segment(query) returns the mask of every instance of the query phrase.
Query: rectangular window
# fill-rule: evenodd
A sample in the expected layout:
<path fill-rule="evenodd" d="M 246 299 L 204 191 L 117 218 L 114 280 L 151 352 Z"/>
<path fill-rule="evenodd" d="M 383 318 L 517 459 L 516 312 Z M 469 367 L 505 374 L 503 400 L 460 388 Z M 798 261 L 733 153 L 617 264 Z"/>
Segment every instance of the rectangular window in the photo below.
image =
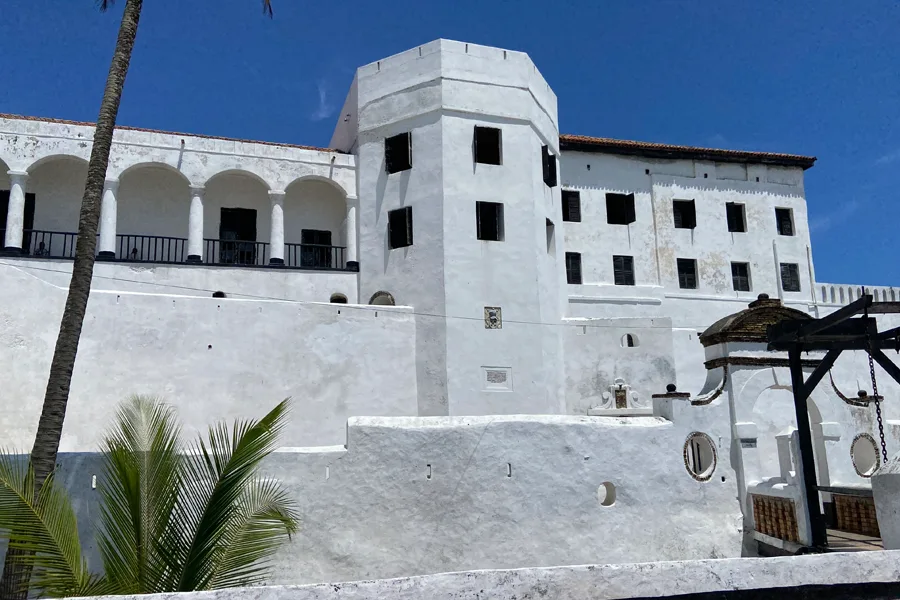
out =
<path fill-rule="evenodd" d="M 788 208 L 776 208 L 775 210 L 777 227 L 779 235 L 792 236 L 794 235 L 793 219 L 792 214 L 792 209 Z"/>
<path fill-rule="evenodd" d="M 406 207 L 389 211 L 388 218 L 389 247 L 393 249 L 411 246 L 413 243 L 413 230 L 412 207 Z"/>
<path fill-rule="evenodd" d="M 732 262 L 731 265 L 733 285 L 734 291 L 740 291 L 749 292 L 751 289 L 750 283 L 749 268 L 749 263 Z"/>
<path fill-rule="evenodd" d="M 549 146 L 544 145 L 542 148 L 542 158 L 543 180 L 548 187 L 556 187 L 557 183 L 557 157 L 550 152 Z"/>
<path fill-rule="evenodd" d="M 411 169 L 411 134 L 407 132 L 384 139 L 385 141 L 385 159 L 386 169 L 389 174 Z"/>
<path fill-rule="evenodd" d="M 799 269 L 798 263 L 781 263 L 780 266 L 782 285 L 782 290 L 789 292 L 801 292 Z"/>
<path fill-rule="evenodd" d="M 630 194 L 606 193 L 607 217 L 608 224 L 629 224 L 636 221 L 635 215 L 634 194 Z"/>
<path fill-rule="evenodd" d="M 555 228 L 554 223 L 550 220 L 546 218 L 546 228 L 547 250 L 548 253 L 553 254 L 555 249 Z"/>
<path fill-rule="evenodd" d="M 504 241 L 504 225 L 503 204 L 491 202 L 476 202 L 477 224 L 477 236 L 479 240 L 492 241 Z"/>
<path fill-rule="evenodd" d="M 694 200 L 673 200 L 673 204 L 674 224 L 675 228 L 684 228 L 691 229 L 696 228 L 696 213 Z"/>
<path fill-rule="evenodd" d="M 683 289 L 697 289 L 697 262 L 693 259 L 687 259 L 677 258 L 677 266 L 679 283 L 679 287 Z"/>
<path fill-rule="evenodd" d="M 497 165 L 502 164 L 502 141 L 501 130 L 498 128 L 475 126 L 474 131 L 474 140 L 473 144 L 475 161 L 477 163 Z"/>
<path fill-rule="evenodd" d="M 319 268 L 332 268 L 332 232 L 324 230 L 301 229 L 301 249 L 300 263 L 302 267 Z"/>
<path fill-rule="evenodd" d="M 571 190 L 563 190 L 561 195 L 562 199 L 562 205 L 563 221 L 572 222 L 581 222 L 580 196 L 580 192 Z"/>
<path fill-rule="evenodd" d="M 726 203 L 726 213 L 729 232 L 746 232 L 745 208 L 743 204 L 733 203 Z"/>
<path fill-rule="evenodd" d="M 582 284 L 581 257 L 581 253 L 570 252 L 566 252 L 566 262 L 567 284 Z"/>
<path fill-rule="evenodd" d="M 613 256 L 614 278 L 615 285 L 627 285 L 631 286 L 635 285 L 634 262 L 632 256 Z"/>

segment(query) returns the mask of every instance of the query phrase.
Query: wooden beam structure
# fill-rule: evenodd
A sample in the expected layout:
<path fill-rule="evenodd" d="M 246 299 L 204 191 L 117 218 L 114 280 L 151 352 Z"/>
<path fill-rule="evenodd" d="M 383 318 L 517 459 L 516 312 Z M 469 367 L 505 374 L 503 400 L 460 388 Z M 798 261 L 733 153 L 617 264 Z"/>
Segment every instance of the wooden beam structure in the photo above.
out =
<path fill-rule="evenodd" d="M 873 296 L 865 293 L 859 299 L 827 316 L 809 321 L 783 321 L 768 328 L 768 350 L 788 352 L 797 424 L 804 494 L 809 515 L 813 549 L 827 549 L 827 536 L 825 520 L 819 507 L 819 487 L 817 483 L 807 401 L 812 392 L 831 368 L 844 350 L 866 351 L 900 385 L 900 368 L 883 353 L 881 349 L 900 349 L 900 327 L 878 333 L 876 320 L 868 315 L 900 313 L 900 302 L 873 302 Z M 802 354 L 809 351 L 826 351 L 826 355 L 807 378 L 803 373 Z"/>

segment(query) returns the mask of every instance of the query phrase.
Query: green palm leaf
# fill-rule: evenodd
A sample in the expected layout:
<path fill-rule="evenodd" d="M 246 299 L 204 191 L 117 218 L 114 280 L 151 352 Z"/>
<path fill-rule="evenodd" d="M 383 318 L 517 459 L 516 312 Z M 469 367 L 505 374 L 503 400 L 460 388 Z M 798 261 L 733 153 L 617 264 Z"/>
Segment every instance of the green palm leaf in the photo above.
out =
<path fill-rule="evenodd" d="M 247 586 L 263 583 L 270 573 L 270 560 L 279 547 L 298 530 L 299 517 L 295 508 L 295 503 L 276 480 L 254 477 L 248 481 L 237 512 L 218 542 L 219 551 L 214 563 L 212 576 L 206 589 L 215 589 Z"/>
<path fill-rule="evenodd" d="M 30 587 L 39 590 L 43 596 L 59 597 L 91 594 L 102 588 L 102 582 L 89 572 L 81 548 L 74 509 L 64 490 L 57 487 L 51 473 L 34 501 L 35 480 L 33 467 L 26 457 L 0 452 L 0 538 L 8 540 L 8 548 L 26 551 L 21 560 L 32 572 Z"/>
<path fill-rule="evenodd" d="M 107 577 L 118 593 L 140 594 L 167 591 L 166 578 L 171 579 L 165 543 L 180 489 L 183 470 L 183 458 L 180 454 L 180 429 L 173 409 L 151 398 L 135 396 L 122 405 L 117 414 L 115 425 L 107 434 L 103 442 L 104 476 L 101 482 L 101 528 L 97 537 Z"/>
<path fill-rule="evenodd" d="M 235 563 L 230 553 L 238 549 L 229 548 L 228 544 L 240 539 L 248 539 L 246 544 L 251 555 L 265 558 L 275 551 L 260 550 L 262 531 L 274 532 L 271 527 L 274 522 L 290 523 L 290 527 L 282 530 L 289 534 L 296 529 L 296 521 L 285 497 L 270 489 L 260 491 L 256 475 L 262 460 L 277 448 L 278 437 L 286 424 L 289 400 L 284 400 L 259 421 L 236 422 L 230 434 L 225 423 L 209 428 L 208 444 L 199 439 L 186 463 L 184 489 L 175 523 L 175 531 L 181 532 L 180 543 L 172 545 L 184 551 L 177 591 L 208 590 L 215 579 L 222 582 L 229 580 L 220 565 Z M 268 501 L 268 508 L 262 508 L 267 502 L 254 501 L 254 494 Z M 272 518 L 276 513 L 270 508 L 277 505 L 280 511 L 278 518 Z M 190 541 L 184 537 L 190 531 Z M 253 505 L 260 507 L 254 512 Z"/>

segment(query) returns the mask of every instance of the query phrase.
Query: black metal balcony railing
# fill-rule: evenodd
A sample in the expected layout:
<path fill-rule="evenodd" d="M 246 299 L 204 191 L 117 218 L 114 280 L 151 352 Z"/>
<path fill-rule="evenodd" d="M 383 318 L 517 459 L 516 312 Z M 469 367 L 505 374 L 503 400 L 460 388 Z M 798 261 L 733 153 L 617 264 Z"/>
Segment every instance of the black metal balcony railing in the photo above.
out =
<path fill-rule="evenodd" d="M 77 233 L 40 230 L 25 230 L 23 233 L 22 254 L 35 257 L 72 259 L 75 255 L 75 248 L 78 237 Z"/>
<path fill-rule="evenodd" d="M 139 262 L 161 264 L 184 264 L 188 257 L 188 240 L 175 237 L 121 234 L 116 236 L 116 256 L 110 260 L 125 262 Z M 265 242 L 234 240 L 204 239 L 204 249 L 203 264 L 214 266 L 218 265 L 245 266 L 268 266 L 270 253 L 269 244 Z M 285 243 L 284 268 L 345 271 L 345 247 L 324 245 Z M 78 233 L 41 230 L 24 230 L 21 255 L 39 258 L 74 259 Z M 5 229 L 0 229 L 0 250 L 5 242 Z"/>
<path fill-rule="evenodd" d="M 251 241 L 233 240 L 205 239 L 205 252 L 204 261 L 210 264 L 256 266 L 264 266 L 268 264 L 268 243 Z"/>
<path fill-rule="evenodd" d="M 314 269 L 344 270 L 344 255 L 345 247 L 323 245 L 286 243 L 284 260 L 286 266 L 291 267 Z"/>
<path fill-rule="evenodd" d="M 186 262 L 187 257 L 187 239 L 173 237 L 140 235 L 116 235 L 116 259 L 121 261 L 173 264 Z"/>

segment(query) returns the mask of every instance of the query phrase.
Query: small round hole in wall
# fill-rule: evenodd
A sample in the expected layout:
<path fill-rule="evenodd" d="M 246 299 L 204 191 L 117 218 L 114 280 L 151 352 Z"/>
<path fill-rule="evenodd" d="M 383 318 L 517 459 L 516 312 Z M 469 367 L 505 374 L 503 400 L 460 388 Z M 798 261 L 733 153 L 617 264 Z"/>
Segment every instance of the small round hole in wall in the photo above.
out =
<path fill-rule="evenodd" d="M 853 464 L 858 475 L 866 478 L 871 477 L 880 466 L 881 458 L 878 452 L 878 448 L 874 437 L 867 433 L 860 433 L 853 440 L 850 451 Z"/>
<path fill-rule="evenodd" d="M 339 293 L 335 293 L 331 295 L 329 302 L 334 303 L 347 304 L 349 299 L 343 294 Z"/>
<path fill-rule="evenodd" d="M 378 291 L 371 297 L 369 301 L 369 305 L 386 305 L 395 306 L 395 300 L 392 294 L 386 291 Z"/>
<path fill-rule="evenodd" d="M 636 334 L 629 333 L 622 336 L 621 341 L 621 346 L 630 348 L 631 347 L 637 347 L 639 344 L 639 340 Z"/>
<path fill-rule="evenodd" d="M 605 507 L 610 507 L 614 505 L 616 500 L 616 490 L 615 485 L 610 482 L 603 482 L 598 488 L 597 494 L 599 503 Z"/>
<path fill-rule="evenodd" d="M 224 291 L 214 291 L 212 295 L 213 298 L 225 298 L 227 297 Z"/>
<path fill-rule="evenodd" d="M 695 432 L 688 436 L 683 449 L 683 457 L 685 466 L 689 474 L 698 481 L 705 482 L 711 478 L 717 466 L 717 454 L 714 442 L 708 435 L 700 432 Z"/>

